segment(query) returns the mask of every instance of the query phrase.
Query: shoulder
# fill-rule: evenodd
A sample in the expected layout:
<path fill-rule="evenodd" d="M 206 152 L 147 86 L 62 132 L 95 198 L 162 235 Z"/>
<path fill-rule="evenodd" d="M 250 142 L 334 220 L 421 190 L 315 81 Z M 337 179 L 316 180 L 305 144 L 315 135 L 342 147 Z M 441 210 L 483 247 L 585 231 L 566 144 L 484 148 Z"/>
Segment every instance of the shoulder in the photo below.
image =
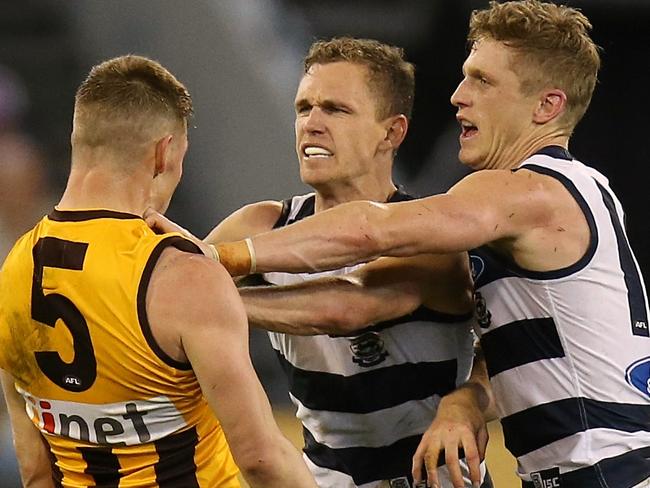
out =
<path fill-rule="evenodd" d="M 283 202 L 268 200 L 249 204 L 237 210 L 227 217 L 212 230 L 205 240 L 210 243 L 239 240 L 257 234 L 271 230 L 282 214 L 283 208 Z"/>
<path fill-rule="evenodd" d="M 498 169 L 481 170 L 471 173 L 462 179 L 449 190 L 449 194 L 468 192 L 483 194 L 498 195 L 500 199 L 517 198 L 518 192 L 536 192 L 542 195 L 546 192 L 555 188 L 557 184 L 557 178 L 523 167 L 522 168 L 502 170 Z"/>
<path fill-rule="evenodd" d="M 147 294 L 147 308 L 151 311 L 156 311 L 158 315 L 168 318 L 178 318 L 190 322 L 194 314 L 204 316 L 231 304 L 239 298 L 236 288 L 229 274 L 222 265 L 200 254 L 187 253 L 174 248 L 167 248 L 161 254 L 154 268 Z"/>
<path fill-rule="evenodd" d="M 510 219 L 516 215 L 529 217 L 533 216 L 544 219 L 549 217 L 557 206 L 558 198 L 562 198 L 563 187 L 555 178 L 523 168 L 515 170 L 482 170 L 472 173 L 464 178 L 450 189 L 448 194 L 455 197 L 459 197 L 463 203 L 481 210 L 480 214 L 484 215 L 496 211 L 499 217 Z"/>
<path fill-rule="evenodd" d="M 245 330 L 246 316 L 242 301 L 230 276 L 220 264 L 200 254 L 193 254 L 167 247 L 162 253 L 155 266 L 146 294 L 146 311 L 153 338 L 163 352 L 174 360 L 186 363 L 189 358 L 186 350 L 187 340 L 198 337 L 203 341 L 208 341 L 212 338 L 221 336 L 227 328 L 235 329 L 241 333 Z"/>
<path fill-rule="evenodd" d="M 267 200 L 263 201 L 247 204 L 231 214 L 228 218 L 251 219 L 274 223 L 281 214 L 283 207 L 283 201 Z"/>

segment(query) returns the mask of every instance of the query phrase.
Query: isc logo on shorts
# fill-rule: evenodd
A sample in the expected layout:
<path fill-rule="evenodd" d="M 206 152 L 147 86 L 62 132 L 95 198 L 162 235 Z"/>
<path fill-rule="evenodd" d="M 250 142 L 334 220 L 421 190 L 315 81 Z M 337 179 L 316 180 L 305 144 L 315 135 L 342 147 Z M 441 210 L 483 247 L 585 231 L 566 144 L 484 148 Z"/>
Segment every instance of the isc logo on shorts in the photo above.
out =
<path fill-rule="evenodd" d="M 560 488 L 562 487 L 560 475 L 559 468 L 553 468 L 537 472 L 531 473 L 531 478 L 535 488 Z"/>
<path fill-rule="evenodd" d="M 404 477 L 399 477 L 401 478 L 397 478 L 389 480 L 389 487 L 392 488 L 411 488 L 411 486 L 408 480 L 408 478 Z"/>
<path fill-rule="evenodd" d="M 136 445 L 154 441 L 178 431 L 187 425 L 183 417 L 169 399 L 163 396 L 149 399 L 105 404 L 89 404 L 36 398 L 24 390 L 17 388 L 26 400 L 27 413 L 42 432 L 70 438 L 81 441 L 100 444 L 127 445 Z"/>

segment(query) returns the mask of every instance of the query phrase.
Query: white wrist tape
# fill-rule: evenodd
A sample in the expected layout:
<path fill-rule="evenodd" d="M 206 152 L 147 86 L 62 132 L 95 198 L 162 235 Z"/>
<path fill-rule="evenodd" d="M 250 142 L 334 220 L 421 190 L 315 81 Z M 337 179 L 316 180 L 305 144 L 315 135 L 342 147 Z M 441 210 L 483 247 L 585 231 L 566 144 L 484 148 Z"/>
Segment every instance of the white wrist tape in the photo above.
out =
<path fill-rule="evenodd" d="M 208 244 L 208 246 L 212 254 L 212 256 L 210 256 L 212 259 L 218 262 L 220 262 L 220 257 L 217 249 L 215 245 L 211 244 Z"/>
<path fill-rule="evenodd" d="M 252 241 L 253 240 L 249 237 L 245 239 L 245 242 L 249 251 L 250 259 L 250 269 L 249 274 L 251 274 L 255 273 L 256 269 L 256 254 Z"/>

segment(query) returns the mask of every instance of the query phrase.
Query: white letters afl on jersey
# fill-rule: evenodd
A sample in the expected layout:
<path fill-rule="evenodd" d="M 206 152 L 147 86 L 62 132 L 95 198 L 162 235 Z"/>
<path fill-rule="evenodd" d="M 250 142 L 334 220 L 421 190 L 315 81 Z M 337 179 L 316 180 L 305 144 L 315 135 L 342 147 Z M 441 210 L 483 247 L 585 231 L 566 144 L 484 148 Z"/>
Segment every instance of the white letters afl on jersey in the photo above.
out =
<path fill-rule="evenodd" d="M 351 336 L 299 336 L 269 332 L 271 342 L 288 377 L 291 399 L 297 407 L 297 417 L 302 421 L 305 444 L 304 450 L 306 461 L 321 488 L 345 488 L 412 487 L 410 474 L 412 459 L 421 437 L 432 421 L 441 396 L 453 390 L 467 379 L 472 364 L 473 341 L 471 316 L 452 316 L 421 307 L 411 314 L 371 326 Z M 313 214 L 315 198 L 314 193 L 286 199 L 283 214 L 275 227 L 287 225 Z M 307 274 L 267 273 L 263 276 L 270 284 L 283 285 L 301 282 L 323 276 L 345 274 L 356 268 L 349 267 L 331 272 Z M 407 195 L 397 192 L 390 201 L 410 199 Z M 441 474 L 444 488 L 452 486 Z"/>
<path fill-rule="evenodd" d="M 623 209 L 604 176 L 576 160 L 562 147 L 547 147 L 523 162 L 518 170 L 527 170 L 551 176 L 563 184 L 582 209 L 590 230 L 590 244 L 584 256 L 570 267 L 548 272 L 534 272 L 520 268 L 484 248 L 470 252 L 475 277 L 478 320 L 482 334 L 481 342 L 486 358 L 508 449 L 518 460 L 518 472 L 525 488 L 555 487 L 564 488 L 629 488 L 650 477 L 650 335 L 648 331 L 648 300 L 639 268 L 625 236 Z"/>

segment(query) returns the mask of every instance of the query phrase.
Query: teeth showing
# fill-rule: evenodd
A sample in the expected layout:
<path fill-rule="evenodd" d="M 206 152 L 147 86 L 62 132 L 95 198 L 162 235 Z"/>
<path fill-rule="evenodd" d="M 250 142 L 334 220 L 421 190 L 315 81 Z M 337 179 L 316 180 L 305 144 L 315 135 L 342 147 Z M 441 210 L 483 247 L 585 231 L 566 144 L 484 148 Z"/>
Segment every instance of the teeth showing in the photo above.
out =
<path fill-rule="evenodd" d="M 477 127 L 471 123 L 467 121 L 463 120 L 460 121 L 461 129 L 461 136 L 464 138 L 468 138 L 476 134 L 478 131 Z"/>
<path fill-rule="evenodd" d="M 305 155 L 309 157 L 328 157 L 332 156 L 332 153 L 325 149 L 321 147 L 313 146 L 309 146 L 304 149 L 304 151 Z"/>

